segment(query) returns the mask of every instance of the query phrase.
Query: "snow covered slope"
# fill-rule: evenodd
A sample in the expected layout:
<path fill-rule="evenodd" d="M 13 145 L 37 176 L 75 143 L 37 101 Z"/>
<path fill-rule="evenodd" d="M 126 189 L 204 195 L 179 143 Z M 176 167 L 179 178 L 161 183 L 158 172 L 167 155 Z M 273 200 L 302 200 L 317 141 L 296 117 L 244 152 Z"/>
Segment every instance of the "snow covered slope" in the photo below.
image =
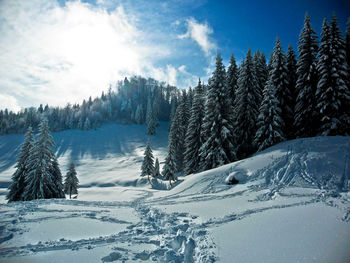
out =
<path fill-rule="evenodd" d="M 157 134 L 153 136 L 147 136 L 145 125 L 106 125 L 96 130 L 83 131 L 81 130 L 69 130 L 53 133 L 54 140 L 56 145 L 56 151 L 62 174 L 66 174 L 70 160 L 75 162 L 79 180 L 81 187 L 109 187 L 118 186 L 135 185 L 140 174 L 141 165 L 147 140 L 151 140 L 150 141 L 154 156 L 159 158 L 161 162 L 165 157 L 168 138 L 168 123 L 163 121 L 157 129 Z M 17 154 L 24 139 L 24 135 L 8 135 L 6 136 L 0 136 L 0 193 L 4 194 L 6 188 L 11 180 L 11 176 L 15 170 L 14 166 L 16 163 Z M 0 200 L 4 201 L 4 195 Z"/>
<path fill-rule="evenodd" d="M 112 131 L 120 129 L 113 126 L 84 133 L 97 135 L 87 144 L 83 137 L 84 132 L 76 131 L 55 134 L 55 140 L 62 138 L 61 143 L 57 143 L 62 151 L 60 161 L 63 165 L 72 155 L 78 164 L 78 172 L 85 188 L 80 188 L 79 200 L 43 200 L 0 205 L 0 262 L 215 262 L 326 262 L 347 263 L 350 258 L 350 193 L 339 190 L 345 187 L 350 174 L 350 137 L 323 137 L 296 140 L 279 144 L 249 158 L 208 171 L 180 178 L 180 183 L 170 191 L 156 191 L 146 185 L 134 187 L 132 182 L 136 181 L 146 139 L 143 129 L 137 132 L 140 126 L 135 126 L 134 137 L 121 136 L 120 147 L 113 153 L 115 142 L 110 144 Z M 157 156 L 165 156 L 167 124 L 163 124 L 163 131 L 151 141 Z M 9 151 L 8 157 L 0 156 L 3 181 L 12 168 L 8 162 L 13 154 Z M 1 139 L 0 148 L 3 153 L 14 138 Z M 239 184 L 229 186 L 225 182 L 226 178 L 233 176 L 240 180 Z M 70 139 L 83 145 L 66 146 L 59 145 L 71 145 Z M 125 131 L 131 134 L 133 130 L 126 126 Z"/>

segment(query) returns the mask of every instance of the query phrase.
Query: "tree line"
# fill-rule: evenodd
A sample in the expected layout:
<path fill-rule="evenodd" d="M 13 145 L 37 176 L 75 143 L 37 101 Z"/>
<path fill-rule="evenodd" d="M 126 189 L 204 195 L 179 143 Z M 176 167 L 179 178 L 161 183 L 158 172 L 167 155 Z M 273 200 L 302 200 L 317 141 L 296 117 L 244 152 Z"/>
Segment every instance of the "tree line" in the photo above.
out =
<path fill-rule="evenodd" d="M 267 64 L 265 55 L 258 51 L 252 56 L 250 48 L 239 68 L 232 54 L 227 72 L 219 53 L 216 59 L 216 68 L 209 80 L 207 86 L 203 86 L 200 80 L 194 91 L 192 103 L 183 95 L 171 122 L 169 138 L 168 152 L 162 172 L 164 179 L 176 178 L 177 173 L 189 174 L 214 168 L 246 157 L 282 141 L 303 137 L 342 135 L 350 135 L 350 26 L 347 27 L 345 40 L 338 26 L 337 18 L 334 14 L 330 23 L 324 18 L 322 29 L 320 45 L 318 45 L 317 35 L 313 29 L 308 14 L 306 14 L 303 28 L 299 37 L 298 48 L 299 56 L 297 60 L 292 45 L 288 47 L 287 53 L 284 52 L 280 39 L 276 38 L 276 43 Z"/>
<path fill-rule="evenodd" d="M 129 79 L 127 78 L 110 87 L 106 93 L 102 92 L 101 96 L 94 99 L 90 98 L 82 102 L 82 104 L 68 104 L 64 107 L 53 107 L 40 105 L 38 108 L 32 107 L 24 109 L 18 112 L 9 111 L 8 109 L 0 110 L 0 135 L 16 133 L 24 133 L 30 127 L 37 130 L 42 119 L 44 118 L 48 120 L 48 124 L 51 131 L 60 131 L 68 129 L 79 129 L 86 130 L 95 129 L 106 123 L 117 122 L 128 124 L 132 123 L 143 124 L 147 124 L 147 133 L 154 134 L 159 121 L 169 121 L 170 114 L 175 110 L 180 92 L 177 88 L 155 80 L 150 78 L 146 79 L 141 77 L 134 76 Z"/>

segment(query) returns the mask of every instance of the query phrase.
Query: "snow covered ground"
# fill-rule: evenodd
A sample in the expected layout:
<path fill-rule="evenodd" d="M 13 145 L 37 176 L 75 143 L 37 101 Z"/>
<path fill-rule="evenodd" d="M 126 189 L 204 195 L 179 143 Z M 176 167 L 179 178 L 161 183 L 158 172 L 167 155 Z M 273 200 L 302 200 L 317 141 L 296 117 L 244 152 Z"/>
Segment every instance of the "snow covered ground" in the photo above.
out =
<path fill-rule="evenodd" d="M 108 125 L 96 131 L 66 131 L 54 134 L 63 175 L 70 159 L 76 161 L 78 176 L 83 187 L 79 189 L 78 200 L 44 200 L 6 204 L 3 195 L 0 207 L 0 262 L 243 262 L 350 262 L 350 193 L 338 191 L 339 180 L 350 177 L 350 137 L 333 137 L 301 139 L 279 144 L 250 158 L 202 173 L 180 178 L 180 183 L 170 191 L 153 190 L 149 185 L 141 184 L 138 179 L 145 145 L 148 137 L 143 126 Z M 14 169 L 16 150 L 24 137 L 20 135 L 0 136 L 0 186 L 6 186 Z M 150 137 L 154 155 L 164 160 L 167 143 L 167 123 L 162 123 L 155 137 Z M 224 180 L 231 175 L 240 180 L 239 184 L 227 185 Z"/>

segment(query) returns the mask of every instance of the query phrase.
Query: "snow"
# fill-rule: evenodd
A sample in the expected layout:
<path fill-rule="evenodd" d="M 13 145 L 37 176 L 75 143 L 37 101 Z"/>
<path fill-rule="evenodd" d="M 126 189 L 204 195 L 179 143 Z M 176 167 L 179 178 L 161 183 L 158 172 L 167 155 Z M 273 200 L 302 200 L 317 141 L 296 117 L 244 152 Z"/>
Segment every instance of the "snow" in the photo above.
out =
<path fill-rule="evenodd" d="M 340 192 L 330 184 L 322 184 L 322 178 L 330 172 L 336 177 L 343 175 L 350 177 L 349 165 L 346 166 L 350 138 L 341 136 L 300 139 L 281 143 L 249 158 L 208 171 L 179 178 L 179 182 L 169 191 L 152 189 L 150 185 L 139 180 L 142 157 L 148 137 L 155 155 L 163 164 L 166 153 L 168 124 L 162 122 L 155 136 L 146 136 L 146 126 L 136 125 L 127 126 L 117 125 L 107 125 L 95 131 L 66 131 L 53 134 L 56 143 L 62 175 L 66 174 L 68 162 L 73 158 L 81 185 L 77 200 L 36 200 L 28 202 L 5 203 L 6 185 L 9 181 L 14 168 L 16 154 L 23 139 L 22 135 L 0 136 L 0 192 L 2 200 L 0 207 L 0 262 L 139 262 L 233 262 L 327 262 L 345 263 L 349 261 L 350 227 L 350 192 Z M 224 180 L 231 176 L 243 176 L 238 185 L 228 185 Z M 271 181 L 266 185 L 266 176 L 271 177 Z M 287 174 L 291 180 L 286 183 Z"/>

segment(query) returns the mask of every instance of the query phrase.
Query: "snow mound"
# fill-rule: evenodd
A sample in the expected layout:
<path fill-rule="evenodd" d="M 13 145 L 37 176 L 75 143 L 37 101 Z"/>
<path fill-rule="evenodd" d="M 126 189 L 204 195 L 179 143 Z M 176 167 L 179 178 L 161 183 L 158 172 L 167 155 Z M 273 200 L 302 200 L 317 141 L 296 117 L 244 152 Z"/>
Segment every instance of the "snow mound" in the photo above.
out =
<path fill-rule="evenodd" d="M 227 190 L 231 187 L 228 183 L 233 178 L 237 179 L 240 183 L 252 182 L 256 181 L 272 188 L 282 188 L 286 186 L 307 187 L 339 191 L 345 191 L 349 190 L 350 178 L 350 137 L 342 136 L 336 136 L 332 137 L 319 137 L 298 139 L 281 143 L 255 154 L 249 158 L 229 164 L 204 172 L 187 176 L 186 180 L 170 191 L 174 193 L 185 193 L 189 194 L 198 193 L 215 193 Z"/>

